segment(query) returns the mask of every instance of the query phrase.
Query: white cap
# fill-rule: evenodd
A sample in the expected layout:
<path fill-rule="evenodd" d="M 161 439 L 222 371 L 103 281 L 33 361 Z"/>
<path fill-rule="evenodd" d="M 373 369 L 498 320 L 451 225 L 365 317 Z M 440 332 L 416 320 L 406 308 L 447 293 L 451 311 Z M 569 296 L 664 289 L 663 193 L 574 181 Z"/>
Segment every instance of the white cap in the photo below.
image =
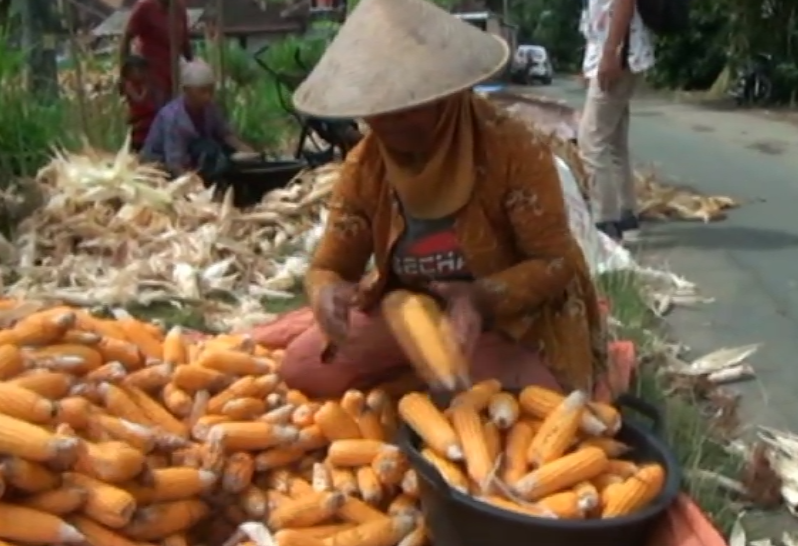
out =
<path fill-rule="evenodd" d="M 216 80 L 213 68 L 203 60 L 196 59 L 191 61 L 181 63 L 181 84 L 185 87 L 203 87 L 213 85 Z"/>

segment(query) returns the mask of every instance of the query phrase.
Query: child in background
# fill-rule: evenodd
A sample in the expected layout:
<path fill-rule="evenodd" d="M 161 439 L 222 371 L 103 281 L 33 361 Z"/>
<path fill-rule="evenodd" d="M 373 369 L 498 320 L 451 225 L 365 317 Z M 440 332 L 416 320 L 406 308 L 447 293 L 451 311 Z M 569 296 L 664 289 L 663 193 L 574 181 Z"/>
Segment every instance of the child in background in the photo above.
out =
<path fill-rule="evenodd" d="M 125 61 L 121 71 L 120 93 L 124 96 L 128 106 L 128 123 L 130 127 L 132 152 L 140 152 L 153 121 L 160 107 L 159 101 L 150 82 L 149 74 L 146 59 L 132 54 Z"/>

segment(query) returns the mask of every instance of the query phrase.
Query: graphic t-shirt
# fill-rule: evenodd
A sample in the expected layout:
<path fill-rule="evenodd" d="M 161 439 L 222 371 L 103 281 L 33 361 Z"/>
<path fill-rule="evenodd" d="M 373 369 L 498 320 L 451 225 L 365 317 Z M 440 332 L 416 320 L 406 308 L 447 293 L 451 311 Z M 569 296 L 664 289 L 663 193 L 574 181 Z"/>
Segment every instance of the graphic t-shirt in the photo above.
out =
<path fill-rule="evenodd" d="M 402 281 L 410 283 L 436 280 L 445 281 L 466 281 L 473 279 L 466 267 L 464 258 L 454 231 L 454 216 L 437 219 L 417 219 L 405 215 L 406 230 L 394 247 L 392 262 L 393 273 Z"/>
<path fill-rule="evenodd" d="M 596 77 L 603 49 L 608 36 L 611 19 L 613 0 L 583 0 L 584 7 L 580 23 L 580 28 L 587 41 L 583 65 L 583 73 L 586 78 L 591 79 Z M 653 67 L 655 62 L 653 39 L 651 33 L 644 24 L 636 8 L 630 26 L 628 56 L 627 60 L 629 69 L 634 73 L 643 72 Z"/>

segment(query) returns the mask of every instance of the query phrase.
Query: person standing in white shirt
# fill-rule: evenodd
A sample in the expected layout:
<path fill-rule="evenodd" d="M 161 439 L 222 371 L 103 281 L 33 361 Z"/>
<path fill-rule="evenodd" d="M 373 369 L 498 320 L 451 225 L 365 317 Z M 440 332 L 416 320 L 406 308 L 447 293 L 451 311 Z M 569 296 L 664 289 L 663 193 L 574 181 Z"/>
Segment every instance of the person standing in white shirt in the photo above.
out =
<path fill-rule="evenodd" d="M 583 66 L 583 74 L 588 83 L 586 99 L 581 118 L 578 139 L 580 152 L 590 179 L 591 210 L 598 228 L 616 240 L 633 240 L 639 233 L 633 173 L 629 149 L 630 102 L 640 75 L 654 65 L 654 51 L 651 32 L 644 24 L 638 12 L 635 0 L 584 0 L 585 8 L 582 14 L 581 29 L 587 41 Z"/>

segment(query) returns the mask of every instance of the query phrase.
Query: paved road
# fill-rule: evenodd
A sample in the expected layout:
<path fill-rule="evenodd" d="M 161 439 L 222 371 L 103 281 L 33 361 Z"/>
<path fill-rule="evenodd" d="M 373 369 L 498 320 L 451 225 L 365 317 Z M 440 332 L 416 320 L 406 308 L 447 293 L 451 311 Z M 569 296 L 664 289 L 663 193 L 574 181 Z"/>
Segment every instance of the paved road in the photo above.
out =
<path fill-rule="evenodd" d="M 646 260 L 662 263 L 696 283 L 706 295 L 716 298 L 715 303 L 673 313 L 672 322 L 676 335 L 698 354 L 722 347 L 758 342 L 764 343 L 754 362 L 759 380 L 737 386 L 743 394 L 743 416 L 750 422 L 798 431 L 798 130 L 796 126 L 747 113 L 712 111 L 653 97 L 643 97 L 633 103 L 632 150 L 639 165 L 657 164 L 663 174 L 702 192 L 729 195 L 747 202 L 743 207 L 732 212 L 727 220 L 709 225 L 686 223 L 648 225 L 645 249 Z M 569 80 L 538 90 L 580 106 L 584 91 Z"/>

